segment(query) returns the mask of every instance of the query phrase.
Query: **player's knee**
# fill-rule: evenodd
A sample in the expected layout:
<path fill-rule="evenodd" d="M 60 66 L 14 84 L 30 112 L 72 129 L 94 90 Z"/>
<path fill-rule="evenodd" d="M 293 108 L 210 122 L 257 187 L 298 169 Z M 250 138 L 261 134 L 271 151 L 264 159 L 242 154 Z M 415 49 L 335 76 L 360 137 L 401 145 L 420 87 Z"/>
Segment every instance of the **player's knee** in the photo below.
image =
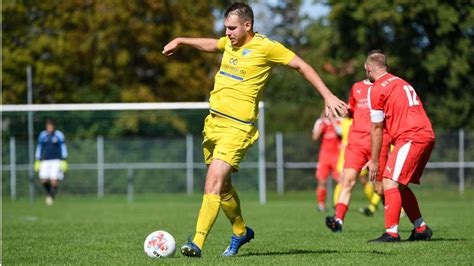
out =
<path fill-rule="evenodd" d="M 347 189 L 351 189 L 355 186 L 355 182 L 356 183 L 354 179 L 350 178 L 344 178 L 343 182 L 342 183 L 343 188 Z"/>
<path fill-rule="evenodd" d="M 318 187 L 326 187 L 327 183 L 328 182 L 324 179 L 318 179 Z"/>
<path fill-rule="evenodd" d="M 374 187 L 374 189 L 375 193 L 376 193 L 381 196 L 383 195 L 383 190 L 382 186 L 377 186 L 379 187 Z"/>

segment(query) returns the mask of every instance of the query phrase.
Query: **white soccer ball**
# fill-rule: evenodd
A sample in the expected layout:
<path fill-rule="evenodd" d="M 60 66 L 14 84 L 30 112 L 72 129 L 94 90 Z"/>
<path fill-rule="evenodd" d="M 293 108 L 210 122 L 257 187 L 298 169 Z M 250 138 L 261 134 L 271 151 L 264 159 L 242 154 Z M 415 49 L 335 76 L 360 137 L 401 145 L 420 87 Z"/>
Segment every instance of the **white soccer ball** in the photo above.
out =
<path fill-rule="evenodd" d="M 159 258 L 172 257 L 176 250 L 176 242 L 173 236 L 169 233 L 165 231 L 160 230 L 150 233 L 146 238 L 144 244 L 144 252 L 150 257 L 155 258 Z"/>

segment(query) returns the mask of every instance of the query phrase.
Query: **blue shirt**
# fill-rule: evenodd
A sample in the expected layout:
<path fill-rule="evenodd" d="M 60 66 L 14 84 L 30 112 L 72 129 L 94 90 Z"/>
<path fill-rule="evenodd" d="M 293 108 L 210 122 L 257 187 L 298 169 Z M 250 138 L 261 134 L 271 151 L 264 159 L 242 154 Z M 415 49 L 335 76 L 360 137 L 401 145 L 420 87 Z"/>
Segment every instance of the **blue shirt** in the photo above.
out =
<path fill-rule="evenodd" d="M 67 151 L 65 143 L 65 139 L 64 135 L 61 131 L 57 130 L 54 131 L 53 134 L 49 134 L 47 130 L 43 130 L 40 134 L 38 138 L 38 143 L 36 151 L 36 160 L 49 160 L 56 159 L 65 160 L 67 157 Z"/>

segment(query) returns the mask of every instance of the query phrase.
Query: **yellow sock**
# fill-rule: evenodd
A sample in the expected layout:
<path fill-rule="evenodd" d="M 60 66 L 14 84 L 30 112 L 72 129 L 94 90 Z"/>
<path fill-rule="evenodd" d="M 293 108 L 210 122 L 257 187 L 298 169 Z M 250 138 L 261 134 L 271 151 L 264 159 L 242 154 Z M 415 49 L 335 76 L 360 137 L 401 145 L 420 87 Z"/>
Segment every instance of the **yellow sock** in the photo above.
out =
<path fill-rule="evenodd" d="M 375 212 L 376 209 L 378 205 L 381 200 L 381 198 L 377 193 L 373 193 L 373 195 L 368 208 L 373 212 Z"/>
<path fill-rule="evenodd" d="M 374 193 L 374 187 L 372 183 L 371 182 L 367 182 L 364 187 L 364 192 L 368 200 L 371 201 L 373 197 Z"/>
<path fill-rule="evenodd" d="M 198 247 L 202 249 L 205 241 L 218 215 L 221 203 L 221 198 L 219 195 L 209 194 L 204 194 L 202 204 L 199 214 L 197 222 L 196 231 L 193 241 Z"/>
<path fill-rule="evenodd" d="M 242 216 L 240 204 L 240 200 L 237 193 L 233 186 L 229 193 L 221 194 L 221 206 L 224 212 L 232 225 L 233 233 L 237 236 L 241 236 L 246 233 L 246 229 L 244 221 Z"/>
<path fill-rule="evenodd" d="M 333 199 L 334 207 L 337 204 L 339 196 L 340 193 L 342 188 L 341 184 L 338 183 L 335 187 L 334 192 Z"/>

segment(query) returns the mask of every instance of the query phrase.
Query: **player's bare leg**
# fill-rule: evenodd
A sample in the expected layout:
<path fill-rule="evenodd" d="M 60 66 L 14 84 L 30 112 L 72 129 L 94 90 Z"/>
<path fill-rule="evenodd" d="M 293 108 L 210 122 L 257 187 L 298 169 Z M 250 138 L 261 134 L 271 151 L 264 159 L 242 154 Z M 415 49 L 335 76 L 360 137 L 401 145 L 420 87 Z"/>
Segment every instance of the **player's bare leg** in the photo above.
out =
<path fill-rule="evenodd" d="M 326 217 L 326 225 L 334 232 L 341 232 L 342 228 L 343 221 L 348 209 L 352 194 L 352 191 L 355 185 L 359 171 L 352 169 L 348 168 L 343 170 L 343 175 L 341 189 L 339 196 L 338 202 L 336 205 L 336 212 L 335 216 L 330 216 Z"/>

